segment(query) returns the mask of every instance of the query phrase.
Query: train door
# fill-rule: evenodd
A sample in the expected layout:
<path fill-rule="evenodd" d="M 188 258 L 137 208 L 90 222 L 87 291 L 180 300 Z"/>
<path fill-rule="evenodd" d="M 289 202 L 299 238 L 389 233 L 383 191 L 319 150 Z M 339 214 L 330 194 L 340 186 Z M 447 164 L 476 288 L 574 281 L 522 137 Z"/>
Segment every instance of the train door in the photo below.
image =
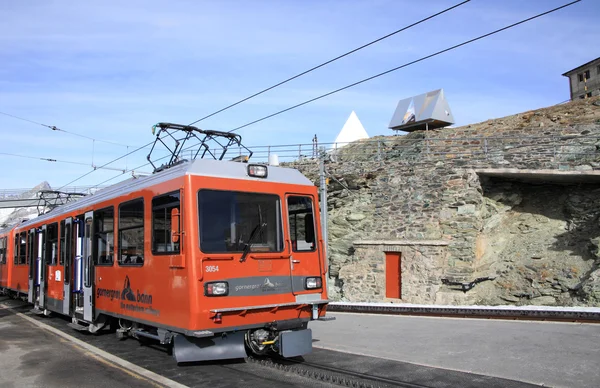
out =
<path fill-rule="evenodd" d="M 43 310 L 46 306 L 47 284 L 47 265 L 49 264 L 46 259 L 46 252 L 47 246 L 46 242 L 47 236 L 47 226 L 43 225 L 40 233 L 38 239 L 38 252 L 40 256 L 39 259 L 39 308 Z"/>
<path fill-rule="evenodd" d="M 94 269 L 92 253 L 92 240 L 93 212 L 89 212 L 85 214 L 84 223 L 84 231 L 82 259 L 83 285 L 83 310 L 84 320 L 91 322 L 93 321 L 93 303 Z"/>
<path fill-rule="evenodd" d="M 64 277 L 63 281 L 64 285 L 63 298 L 63 314 L 70 315 L 71 299 L 72 260 L 73 237 L 72 236 L 72 218 L 65 219 L 64 236 L 63 243 L 65 247 L 61 247 L 61 255 L 63 255 L 62 260 L 64 264 Z"/>
<path fill-rule="evenodd" d="M 71 299 L 72 309 L 76 318 L 83 319 L 83 267 L 82 263 L 83 259 L 84 227 L 84 215 L 79 215 L 72 220 L 72 229 L 73 241 L 72 258 L 73 256 L 72 267 Z"/>
<path fill-rule="evenodd" d="M 32 228 L 29 232 L 28 239 L 28 254 L 29 272 L 28 281 L 29 285 L 28 294 L 28 302 L 33 304 L 37 301 L 39 293 L 39 289 L 38 272 L 39 274 L 38 265 L 36 244 L 37 242 L 37 236 L 36 229 Z"/>
<path fill-rule="evenodd" d="M 289 232 L 288 243 L 288 248 L 291 252 L 290 262 L 292 281 L 292 290 L 294 294 L 321 292 L 323 284 L 321 265 L 319 248 L 316 233 L 314 210 L 314 201 L 311 196 L 303 195 L 288 194 L 286 198 L 288 214 L 288 228 Z"/>

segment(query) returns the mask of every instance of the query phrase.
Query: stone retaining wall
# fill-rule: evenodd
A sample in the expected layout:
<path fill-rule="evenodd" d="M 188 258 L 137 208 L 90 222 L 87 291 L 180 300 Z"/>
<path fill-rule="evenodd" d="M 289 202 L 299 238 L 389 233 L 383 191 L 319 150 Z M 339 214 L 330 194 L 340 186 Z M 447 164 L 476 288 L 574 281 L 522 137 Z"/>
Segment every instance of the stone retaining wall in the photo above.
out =
<path fill-rule="evenodd" d="M 490 262 L 482 261 L 494 237 L 483 232 L 491 217 L 490 208 L 501 206 L 488 198 L 477 171 L 481 169 L 522 169 L 566 171 L 593 171 L 600 168 L 600 100 L 580 101 L 460 128 L 448 128 L 438 131 L 416 132 L 403 136 L 380 137 L 353 143 L 339 150 L 325 166 L 331 179 L 328 188 L 330 281 L 332 298 L 346 300 L 385 300 L 382 244 L 366 245 L 359 241 L 411 241 L 413 244 L 397 244 L 403 251 L 403 301 L 414 303 L 476 303 L 483 300 L 477 292 L 491 286 L 479 285 L 467 293 L 445 286 L 441 280 L 469 282 L 482 277 L 498 276 Z M 318 184 L 318 160 L 306 160 L 293 165 Z M 442 248 L 417 242 L 431 240 L 444 241 L 447 245 Z M 599 278 L 588 271 L 580 274 L 581 289 L 588 278 Z M 574 288 L 571 292 L 574 301 L 581 299 Z M 510 193 L 499 200 L 510 204 Z M 588 209 L 599 214 L 600 209 Z M 518 211 L 509 206 L 505 210 Z"/>
<path fill-rule="evenodd" d="M 354 249 L 353 261 L 340 270 L 339 276 L 344 279 L 343 291 L 350 301 L 370 301 L 393 300 L 386 297 L 386 276 L 388 269 L 386 265 L 386 252 L 400 252 L 400 270 L 402 275 L 401 290 L 401 300 L 416 303 L 428 303 L 434 299 L 439 288 L 436 284 L 438 279 L 443 276 L 446 263 L 446 253 L 447 241 L 411 241 L 407 240 L 387 241 L 357 241 L 353 243 Z"/>

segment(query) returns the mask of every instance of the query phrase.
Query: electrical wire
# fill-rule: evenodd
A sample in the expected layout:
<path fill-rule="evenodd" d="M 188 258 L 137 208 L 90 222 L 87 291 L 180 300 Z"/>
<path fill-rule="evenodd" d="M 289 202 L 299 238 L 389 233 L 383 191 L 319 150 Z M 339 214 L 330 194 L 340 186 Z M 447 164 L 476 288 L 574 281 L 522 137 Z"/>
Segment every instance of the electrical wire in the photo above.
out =
<path fill-rule="evenodd" d="M 90 166 L 89 163 L 70 161 L 51 158 L 37 157 L 33 156 L 16 154 L 10 153 L 0 152 L 0 156 L 6 156 L 24 158 L 49 162 L 63 163 L 70 164 L 86 166 Z M 98 167 L 91 165 L 96 169 L 103 169 L 115 171 L 121 171 L 125 169 L 114 168 L 102 167 Z"/>
<path fill-rule="evenodd" d="M 395 31 L 370 42 L 320 64 L 269 87 L 236 102 L 199 119 L 189 124 L 192 125 L 204 120 L 240 104 L 286 83 L 327 65 L 340 59 L 392 36 L 416 26 L 456 8 L 470 2 L 470 0 L 466 0 L 459 3 L 411 24 Z"/>
<path fill-rule="evenodd" d="M 106 163 L 101 166 L 97 167 L 73 180 L 62 186 L 58 189 L 59 191 L 63 188 L 89 175 L 98 169 L 101 169 L 107 166 L 136 152 L 153 144 L 155 142 L 153 141 L 125 154 Z"/>
<path fill-rule="evenodd" d="M 572 5 L 581 1 L 582 0 L 576 0 L 566 4 L 528 18 L 469 40 L 463 42 L 410 62 L 375 75 L 356 82 L 319 96 L 271 114 L 235 128 L 228 132 L 233 132 L 273 117 L 326 97 L 382 76 L 409 66 L 450 51 L 498 33 L 535 19 L 557 11 Z"/>
<path fill-rule="evenodd" d="M 33 156 L 22 155 L 9 153 L 0 152 L 0 155 L 23 158 L 38 160 L 40 160 L 50 162 L 66 163 L 70 164 L 83 165 L 88 166 L 88 164 L 86 163 L 70 161 L 60 160 L 52 158 L 33 157 Z"/>
<path fill-rule="evenodd" d="M 233 107 L 286 83 L 327 65 L 360 50 L 383 40 L 427 21 L 465 4 L 471 1 L 470 0 L 466 0 L 420 20 L 386 35 L 345 53 L 318 65 L 278 83 L 251 95 L 228 106 L 201 118 L 189 124 L 189 125 L 193 125 L 197 123 Z M 92 172 L 90 172 L 76 179 L 77 180 L 89 175 Z M 141 166 L 140 168 L 150 164 L 148 163 Z M 109 181 L 118 177 L 119 176 L 109 179 Z M 41 125 L 48 126 L 40 123 L 35 123 Z M 127 171 L 133 171 L 136 169 L 126 170 Z"/>
<path fill-rule="evenodd" d="M 54 131 L 63 132 L 75 136 L 88 139 L 96 142 L 100 142 L 114 145 L 126 147 L 131 147 L 128 145 L 124 144 L 105 140 L 97 139 L 84 135 L 62 129 L 55 126 L 52 126 L 45 124 L 32 120 L 0 111 L 0 114 L 20 120 L 42 126 L 50 129 Z"/>
<path fill-rule="evenodd" d="M 303 102 L 240 126 L 228 131 L 233 132 L 257 123 L 307 104 L 339 92 L 398 70 L 411 65 L 439 55 L 498 33 L 554 12 L 580 2 L 582 0 L 576 0 L 571 2 L 525 19 L 485 34 L 431 54 L 410 62 L 351 84 Z M 151 142 L 130 152 L 101 166 L 104 167 L 138 151 L 154 143 Z M 62 186 L 66 186 L 94 172 L 95 169 Z M 189 124 L 190 125 L 194 124 L 206 118 L 206 117 Z"/>
<path fill-rule="evenodd" d="M 59 190 L 64 187 L 81 179 L 89 175 L 98 169 L 104 168 L 104 167 L 128 156 L 145 148 L 150 146 L 155 143 L 156 139 L 131 151 L 125 154 L 106 163 L 99 167 L 94 167 L 94 169 L 82 175 L 68 183 L 62 186 Z M 124 173 L 137 170 L 135 169 L 123 169 Z M 166 135 L 159 139 L 162 140 L 166 138 L 170 135 Z M 165 158 L 171 156 L 169 155 L 164 157 L 156 160 L 161 160 Z M 151 164 L 149 163 L 145 163 L 142 167 Z M 187 150 L 194 146 L 188 147 L 183 150 Z M 193 145 L 195 146 L 200 143 Z M 108 180 L 115 179 L 112 178 Z M 121 175 L 121 174 L 116 177 Z"/>

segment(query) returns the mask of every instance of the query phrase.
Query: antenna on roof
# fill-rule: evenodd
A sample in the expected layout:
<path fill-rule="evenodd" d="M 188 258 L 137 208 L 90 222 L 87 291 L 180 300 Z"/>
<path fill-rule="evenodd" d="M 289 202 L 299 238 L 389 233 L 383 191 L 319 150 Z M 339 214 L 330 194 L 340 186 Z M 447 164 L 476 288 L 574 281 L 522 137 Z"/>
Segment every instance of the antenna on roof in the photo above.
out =
<path fill-rule="evenodd" d="M 248 148 L 241 144 L 241 136 L 230 132 L 226 132 L 210 130 L 203 130 L 193 126 L 169 123 L 158 123 L 152 127 L 152 133 L 157 135 L 147 159 L 153 167 L 155 173 L 187 161 L 182 156 L 184 146 L 189 139 L 196 139 L 200 143 L 193 145 L 190 149 L 190 159 L 211 157 L 215 160 L 222 160 L 226 153 L 229 147 L 236 145 L 241 148 L 248 151 L 249 155 L 243 160 L 247 162 L 253 153 Z M 152 162 L 151 157 L 155 147 L 159 142 L 166 148 L 171 155 L 168 162 L 158 167 Z M 174 143 L 171 147 L 164 141 L 164 139 L 173 141 Z M 211 149 L 211 145 L 216 148 Z"/>

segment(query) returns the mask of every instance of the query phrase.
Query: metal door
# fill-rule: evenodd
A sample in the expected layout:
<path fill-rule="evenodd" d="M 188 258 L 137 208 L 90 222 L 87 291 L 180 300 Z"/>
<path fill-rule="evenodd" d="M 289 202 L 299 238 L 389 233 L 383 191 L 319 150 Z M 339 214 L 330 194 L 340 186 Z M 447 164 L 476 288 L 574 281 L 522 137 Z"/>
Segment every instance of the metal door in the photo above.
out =
<path fill-rule="evenodd" d="M 73 257 L 72 253 L 73 243 L 72 220 L 69 216 L 69 218 L 65 219 L 65 226 L 64 231 L 65 235 L 63 240 L 65 245 L 64 250 L 64 291 L 63 310 L 63 314 L 70 315 L 71 299 L 71 290 L 72 264 Z"/>
<path fill-rule="evenodd" d="M 89 212 L 85 214 L 84 231 L 83 253 L 82 257 L 83 277 L 83 296 L 84 320 L 91 322 L 93 321 L 93 288 L 94 270 L 92 254 L 93 218 L 93 212 Z"/>
<path fill-rule="evenodd" d="M 43 225 L 39 238 L 39 243 L 40 263 L 39 290 L 39 309 L 45 308 L 46 291 L 47 267 L 46 253 L 48 249 L 46 245 L 47 239 L 47 229 L 46 225 Z"/>
<path fill-rule="evenodd" d="M 36 273 L 37 265 L 35 244 L 36 240 L 36 229 L 30 229 L 28 237 L 28 248 L 27 257 L 29 264 L 29 271 L 28 282 L 29 286 L 28 291 L 28 302 L 32 304 L 36 301 L 37 294 Z"/>

